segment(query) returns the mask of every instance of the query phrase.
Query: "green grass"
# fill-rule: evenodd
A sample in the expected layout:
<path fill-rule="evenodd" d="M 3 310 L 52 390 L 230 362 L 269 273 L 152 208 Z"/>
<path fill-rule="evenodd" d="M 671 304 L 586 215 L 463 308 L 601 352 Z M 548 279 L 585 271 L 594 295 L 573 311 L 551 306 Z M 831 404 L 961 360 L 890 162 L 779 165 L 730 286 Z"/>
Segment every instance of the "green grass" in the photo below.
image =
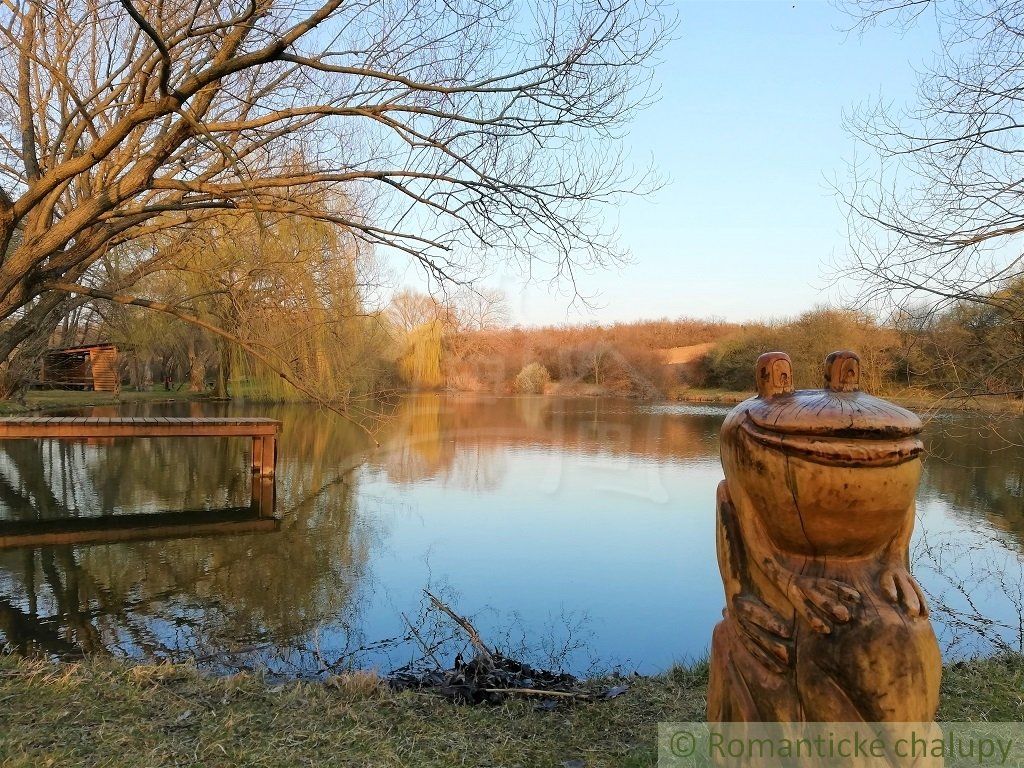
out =
<path fill-rule="evenodd" d="M 552 712 L 538 711 L 532 699 L 515 700 L 500 706 L 457 706 L 427 693 L 394 693 L 361 676 L 327 683 L 295 682 L 275 685 L 249 674 L 223 678 L 206 677 L 187 666 L 132 666 L 109 659 L 94 659 L 76 665 L 0 657 L 0 764 L 22 768 L 53 765 L 133 766 L 535 766 L 559 768 L 567 761 L 581 761 L 587 766 L 653 766 L 656 762 L 655 723 L 703 719 L 707 667 L 678 668 L 663 676 L 629 679 L 629 692 L 615 699 L 567 706 Z M 949 720 L 980 719 L 1019 720 L 1023 718 L 1024 657 L 1008 657 L 952 665 L 946 669 L 940 717 Z"/>
<path fill-rule="evenodd" d="M 713 388 L 681 387 L 671 388 L 666 398 L 671 401 L 729 405 L 737 404 L 752 396 L 754 392 L 743 392 Z"/>
<path fill-rule="evenodd" d="M 208 393 L 196 393 L 185 390 L 166 391 L 161 388 L 148 391 L 122 391 L 118 399 L 112 392 L 52 390 L 33 390 L 27 393 L 23 404 L 15 401 L 0 401 L 0 414 L 14 414 L 59 409 L 111 405 L 135 402 L 151 402 L 184 401 L 207 397 Z"/>
<path fill-rule="evenodd" d="M 944 669 L 939 719 L 949 721 L 1024 721 L 1024 655 L 1001 655 L 989 658 L 948 664 Z"/>

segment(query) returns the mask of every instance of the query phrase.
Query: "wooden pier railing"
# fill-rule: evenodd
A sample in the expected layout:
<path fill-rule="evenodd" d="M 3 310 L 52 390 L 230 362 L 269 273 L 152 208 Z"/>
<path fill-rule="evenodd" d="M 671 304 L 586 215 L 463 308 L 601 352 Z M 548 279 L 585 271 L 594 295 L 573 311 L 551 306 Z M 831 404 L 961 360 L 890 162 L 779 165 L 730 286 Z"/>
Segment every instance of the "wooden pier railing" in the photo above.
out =
<path fill-rule="evenodd" d="M 252 472 L 265 477 L 273 477 L 276 466 L 276 442 L 281 422 L 266 418 L 232 418 L 120 417 L 8 417 L 0 418 L 0 439 L 44 439 L 192 437 L 252 437 Z"/>
<path fill-rule="evenodd" d="M 282 423 L 268 418 L 81 417 L 37 417 L 0 417 L 0 440 L 19 439 L 161 438 L 166 437 L 251 437 L 252 500 L 249 508 L 81 518 L 54 520 L 0 521 L 0 548 L 54 544 L 79 544 L 109 541 L 276 530 L 277 521 L 270 520 L 274 511 L 277 438 Z"/>

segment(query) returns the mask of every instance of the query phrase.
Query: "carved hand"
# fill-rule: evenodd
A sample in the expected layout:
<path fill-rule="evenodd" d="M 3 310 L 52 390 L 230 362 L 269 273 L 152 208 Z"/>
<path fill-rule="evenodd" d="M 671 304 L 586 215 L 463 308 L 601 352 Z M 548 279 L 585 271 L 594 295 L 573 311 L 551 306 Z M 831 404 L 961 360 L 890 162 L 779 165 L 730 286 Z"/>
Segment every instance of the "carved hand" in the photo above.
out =
<path fill-rule="evenodd" d="M 916 617 L 928 617 L 928 610 L 924 596 L 919 585 L 907 569 L 901 566 L 894 566 L 885 569 L 880 576 L 880 586 L 884 595 L 893 603 L 901 605 L 909 616 Z"/>
<path fill-rule="evenodd" d="M 851 609 L 860 602 L 861 596 L 859 592 L 846 584 L 832 579 L 795 575 L 789 584 L 788 593 L 794 608 L 809 624 L 814 631 L 827 635 L 832 631 L 833 623 L 847 623 L 853 615 Z"/>
<path fill-rule="evenodd" d="M 740 638 L 747 650 L 764 665 L 781 673 L 791 662 L 792 647 L 790 641 L 793 628 L 772 610 L 757 598 L 738 595 L 732 601 L 733 613 L 741 630 Z"/>

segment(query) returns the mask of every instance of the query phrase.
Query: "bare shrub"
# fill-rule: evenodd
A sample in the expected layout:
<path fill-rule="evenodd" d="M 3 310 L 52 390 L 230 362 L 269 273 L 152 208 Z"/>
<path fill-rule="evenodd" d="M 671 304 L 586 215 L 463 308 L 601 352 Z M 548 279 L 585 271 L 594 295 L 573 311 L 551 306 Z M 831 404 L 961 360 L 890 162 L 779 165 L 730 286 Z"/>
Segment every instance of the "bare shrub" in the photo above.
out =
<path fill-rule="evenodd" d="M 522 394 L 542 394 L 550 381 L 550 376 L 546 368 L 539 363 L 533 362 L 522 368 L 515 378 L 513 384 L 513 391 Z"/>

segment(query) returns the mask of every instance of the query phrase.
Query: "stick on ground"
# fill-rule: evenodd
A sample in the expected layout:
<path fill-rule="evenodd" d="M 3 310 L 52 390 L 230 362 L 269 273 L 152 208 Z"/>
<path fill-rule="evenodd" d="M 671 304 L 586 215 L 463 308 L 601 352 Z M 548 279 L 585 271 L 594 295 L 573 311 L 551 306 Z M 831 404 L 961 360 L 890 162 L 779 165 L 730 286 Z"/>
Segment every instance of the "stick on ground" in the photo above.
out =
<path fill-rule="evenodd" d="M 424 589 L 424 593 L 431 601 L 434 606 L 446 614 L 465 631 L 478 655 L 490 666 L 494 666 L 494 654 L 482 640 L 478 632 L 466 618 L 456 613 L 442 601 L 428 590 Z"/>

